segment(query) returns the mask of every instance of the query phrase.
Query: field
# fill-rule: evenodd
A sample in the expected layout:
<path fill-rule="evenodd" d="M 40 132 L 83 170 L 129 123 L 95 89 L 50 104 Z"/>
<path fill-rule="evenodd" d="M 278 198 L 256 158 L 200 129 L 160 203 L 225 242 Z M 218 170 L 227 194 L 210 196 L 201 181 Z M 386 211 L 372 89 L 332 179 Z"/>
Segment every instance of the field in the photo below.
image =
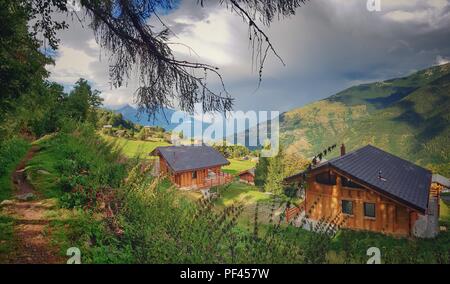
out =
<path fill-rule="evenodd" d="M 231 174 L 236 175 L 241 172 L 255 167 L 256 166 L 256 162 L 249 160 L 227 159 L 230 161 L 230 165 L 223 167 L 223 171 Z"/>
<path fill-rule="evenodd" d="M 229 206 L 233 204 L 240 203 L 247 205 L 254 204 L 257 202 L 267 202 L 271 200 L 271 195 L 260 191 L 254 186 L 242 183 L 234 182 L 227 187 L 220 191 L 221 197 L 216 203 L 217 205 L 222 206 Z"/>
<path fill-rule="evenodd" d="M 244 229 L 251 229 L 254 224 L 255 212 L 258 204 L 258 222 L 262 225 L 267 225 L 273 220 L 278 220 L 280 214 L 284 209 L 286 200 L 275 196 L 269 193 L 261 192 L 257 187 L 239 182 L 234 182 L 226 186 L 219 189 L 220 197 L 214 203 L 217 209 L 221 210 L 232 205 L 243 205 L 243 213 L 239 216 L 238 225 Z M 274 215 L 272 218 L 271 216 L 273 210 Z M 272 211 L 272 206 L 274 207 Z"/>
<path fill-rule="evenodd" d="M 263 227 L 267 225 L 271 222 L 270 219 L 278 221 L 279 215 L 284 208 L 286 200 L 275 196 L 271 194 L 260 191 L 257 187 L 236 181 L 224 186 L 211 190 L 219 192 L 220 196 L 213 203 L 216 210 L 221 211 L 227 207 L 242 205 L 243 207 L 243 211 L 239 217 L 238 222 L 238 226 L 242 229 L 251 231 L 254 225 L 255 212 L 257 203 L 258 203 L 258 223 Z M 178 191 L 179 194 L 186 197 L 192 201 L 196 201 L 202 198 L 202 194 L 198 191 Z M 273 199 L 275 198 L 274 218 L 271 218 Z"/>
<path fill-rule="evenodd" d="M 124 155 L 131 158 L 139 156 L 142 158 L 147 158 L 149 153 L 153 151 L 156 148 L 162 146 L 167 146 L 172 145 L 164 141 L 151 141 L 131 140 L 123 138 L 107 136 L 108 135 L 101 135 L 106 141 L 111 142 L 117 143 L 117 147 L 121 148 Z"/>

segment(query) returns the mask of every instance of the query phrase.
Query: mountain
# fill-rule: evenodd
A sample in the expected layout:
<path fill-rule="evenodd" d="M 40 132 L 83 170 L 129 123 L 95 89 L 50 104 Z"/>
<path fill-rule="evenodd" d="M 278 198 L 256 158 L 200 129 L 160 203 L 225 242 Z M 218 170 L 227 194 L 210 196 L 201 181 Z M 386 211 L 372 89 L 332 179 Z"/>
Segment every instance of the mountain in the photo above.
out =
<path fill-rule="evenodd" d="M 132 106 L 127 104 L 113 111 L 117 113 L 121 113 L 125 119 L 132 121 L 133 123 L 140 124 L 146 126 L 146 125 L 153 126 L 159 126 L 164 128 L 168 130 L 172 130 L 175 126 L 171 125 L 170 119 L 175 110 L 169 109 L 170 108 L 165 108 L 161 110 L 156 113 L 154 119 L 153 117 L 149 118 L 144 114 L 139 114 L 138 110 Z"/>
<path fill-rule="evenodd" d="M 406 77 L 356 86 L 343 91 L 330 97 L 284 113 L 280 116 L 280 139 L 289 152 L 296 152 L 309 158 L 330 145 L 344 143 L 348 151 L 369 144 L 373 145 L 423 166 L 429 167 L 450 176 L 450 64 L 428 68 Z"/>
<path fill-rule="evenodd" d="M 117 113 L 121 113 L 126 120 L 130 120 L 134 123 L 146 126 L 158 126 L 170 131 L 179 125 L 178 123 L 171 123 L 171 119 L 173 114 L 178 111 L 168 108 L 163 108 L 157 112 L 154 116 L 149 117 L 144 113 L 141 114 L 136 108 L 127 104 L 119 108 L 114 110 Z M 185 121 L 190 121 L 191 124 L 195 124 L 202 125 L 204 130 L 210 124 L 196 120 L 191 116 L 187 114 L 184 114 L 183 121 L 186 123 L 189 123 Z"/>

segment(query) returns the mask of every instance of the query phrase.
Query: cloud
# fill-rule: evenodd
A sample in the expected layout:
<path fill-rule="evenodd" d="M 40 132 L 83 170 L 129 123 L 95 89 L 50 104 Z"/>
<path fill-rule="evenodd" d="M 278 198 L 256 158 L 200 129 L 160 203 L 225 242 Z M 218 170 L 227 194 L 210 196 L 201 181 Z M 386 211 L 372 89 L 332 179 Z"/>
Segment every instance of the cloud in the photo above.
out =
<path fill-rule="evenodd" d="M 368 12 L 365 0 L 317 0 L 308 2 L 297 10 L 294 17 L 274 21 L 270 27 L 263 27 L 277 51 L 286 63 L 285 67 L 273 54 L 269 56 L 263 71 L 263 81 L 258 89 L 258 72 L 252 67 L 252 49 L 249 45 L 247 24 L 239 17 L 214 1 L 206 1 L 203 8 L 195 1 L 182 1 L 177 9 L 160 16 L 175 34 L 170 40 L 174 43 L 173 47 L 176 58 L 213 64 L 219 67 L 228 91 L 235 99 L 235 110 L 277 110 L 284 111 L 331 95 L 356 83 L 387 79 L 406 75 L 413 71 L 450 59 L 450 8 L 447 0 L 381 0 L 381 12 Z M 70 24 L 70 29 L 59 34 L 62 42 L 55 67 L 51 67 L 52 79 L 65 84 L 74 83 L 78 76 L 86 78 L 102 91 L 107 105 L 119 105 L 133 102 L 133 94 L 137 86 L 136 78 L 131 78 L 127 86 L 117 89 L 111 88 L 108 76 L 108 53 L 100 53 L 91 30 L 75 21 Z M 209 87 L 219 89 L 217 78 L 209 76 Z M 154 16 L 148 22 L 155 26 L 161 25 Z"/>
<path fill-rule="evenodd" d="M 436 65 L 444 65 L 450 63 L 450 58 L 446 57 L 438 56 L 436 58 Z"/>
<path fill-rule="evenodd" d="M 386 9 L 382 9 L 385 12 L 383 16 L 388 20 L 394 21 L 400 23 L 421 25 L 426 28 L 435 28 L 443 24 L 448 23 L 448 21 L 442 21 L 443 19 L 448 18 L 448 13 L 447 9 L 449 5 L 447 0 L 430 0 L 428 1 L 409 1 L 409 3 L 401 1 L 399 2 L 395 1 L 395 5 L 392 1 L 387 1 Z"/>
<path fill-rule="evenodd" d="M 417 11 L 411 12 L 399 10 L 395 10 L 387 13 L 385 15 L 386 18 L 394 21 L 401 22 L 427 22 L 428 18 L 428 15 L 427 11 Z"/>
<path fill-rule="evenodd" d="M 187 56 L 196 58 L 205 62 L 221 66 L 228 65 L 233 61 L 232 54 L 231 33 L 230 29 L 229 18 L 226 12 L 222 10 L 211 13 L 208 17 L 201 21 L 197 21 L 187 18 L 177 18 L 173 20 L 177 24 L 184 24 L 186 27 L 183 32 L 172 38 L 173 43 L 172 48 L 174 52 Z M 210 33 L 211 29 L 215 31 L 214 33 Z M 178 44 L 182 42 L 182 46 Z"/>
<path fill-rule="evenodd" d="M 50 79 L 65 85 L 72 84 L 80 78 L 82 77 L 90 81 L 95 82 L 96 78 L 95 78 L 94 74 L 90 68 L 91 64 L 97 63 L 97 58 L 90 55 L 87 52 L 67 46 L 60 46 L 57 57 L 55 60 L 55 64 L 47 67 L 47 70 L 51 72 Z"/>

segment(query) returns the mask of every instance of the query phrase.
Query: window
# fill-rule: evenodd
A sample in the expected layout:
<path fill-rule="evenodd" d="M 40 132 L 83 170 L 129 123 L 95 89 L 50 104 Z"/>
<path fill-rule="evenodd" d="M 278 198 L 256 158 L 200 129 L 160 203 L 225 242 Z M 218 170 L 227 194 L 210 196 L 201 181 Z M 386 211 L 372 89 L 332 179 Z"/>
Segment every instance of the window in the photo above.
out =
<path fill-rule="evenodd" d="M 342 213 L 350 215 L 353 215 L 353 202 L 349 200 L 342 200 Z"/>
<path fill-rule="evenodd" d="M 192 179 L 196 179 L 197 177 L 197 173 L 198 172 L 194 171 L 192 173 Z"/>
<path fill-rule="evenodd" d="M 333 175 L 329 173 L 331 172 L 327 172 L 319 174 L 316 177 L 316 182 L 321 183 L 319 184 L 330 185 L 336 185 L 336 175 Z"/>
<path fill-rule="evenodd" d="M 364 203 L 364 216 L 366 217 L 375 218 L 375 203 Z"/>

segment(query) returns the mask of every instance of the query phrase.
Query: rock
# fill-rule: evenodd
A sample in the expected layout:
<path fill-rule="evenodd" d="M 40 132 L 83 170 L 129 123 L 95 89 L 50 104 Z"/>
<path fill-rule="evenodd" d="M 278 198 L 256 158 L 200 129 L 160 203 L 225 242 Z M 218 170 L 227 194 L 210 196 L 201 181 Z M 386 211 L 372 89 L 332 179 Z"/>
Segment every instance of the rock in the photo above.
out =
<path fill-rule="evenodd" d="M 0 203 L 0 207 L 9 206 L 9 205 L 13 205 L 15 203 L 11 200 L 5 200 Z"/>
<path fill-rule="evenodd" d="M 40 169 L 41 170 L 37 170 L 37 173 L 44 175 L 50 175 L 51 173 L 47 171 Z"/>
<path fill-rule="evenodd" d="M 33 199 L 34 199 L 35 195 L 32 193 L 27 193 L 25 194 L 24 194 L 16 196 L 16 200 L 17 199 L 21 201 L 29 201 Z"/>

